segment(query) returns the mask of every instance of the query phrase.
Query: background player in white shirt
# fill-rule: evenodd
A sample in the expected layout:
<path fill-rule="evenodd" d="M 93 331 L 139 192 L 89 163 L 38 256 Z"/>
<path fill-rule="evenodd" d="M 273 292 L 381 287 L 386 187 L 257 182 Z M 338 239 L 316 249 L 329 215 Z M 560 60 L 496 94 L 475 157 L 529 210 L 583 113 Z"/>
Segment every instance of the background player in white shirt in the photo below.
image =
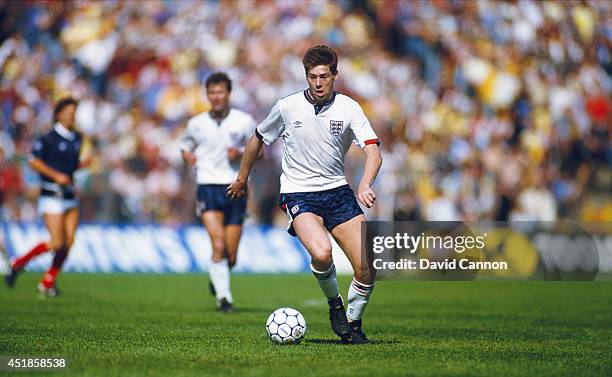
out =
<path fill-rule="evenodd" d="M 311 255 L 311 269 L 328 300 L 332 328 L 344 343 L 367 343 L 368 339 L 362 331 L 362 315 L 374 286 L 375 273 L 369 255 L 363 255 L 361 248 L 361 223 L 366 220 L 344 176 L 344 156 L 354 141 L 361 147 L 366 157 L 364 173 L 358 188 L 357 199 L 368 208 L 374 205 L 376 196 L 371 187 L 382 163 L 378 140 L 359 104 L 347 96 L 333 92 L 333 88 L 337 75 L 337 55 L 330 47 L 316 46 L 309 49 L 305 55 L 303 61 L 309 88 L 279 100 L 248 142 L 236 181 L 228 189 L 228 195 L 233 198 L 241 198 L 245 194 L 248 176 L 263 143 L 270 144 L 280 137 L 284 138 L 283 150 L 280 205 L 286 209 L 289 219 L 289 230 L 292 235 L 297 235 Z M 332 256 L 332 247 L 327 232 L 328 230 L 346 254 L 354 270 L 354 277 L 348 292 L 348 315 L 339 292 Z"/>
<path fill-rule="evenodd" d="M 256 123 L 250 115 L 237 109 L 230 107 L 229 100 L 232 87 L 231 79 L 224 73 L 219 72 L 211 75 L 206 82 L 207 97 L 212 107 L 210 111 L 198 115 L 189 120 L 181 145 L 183 159 L 190 166 L 196 165 L 197 179 L 197 213 L 210 236 L 213 252 L 209 268 L 211 292 L 216 296 L 218 307 L 225 312 L 233 311 L 233 300 L 230 288 L 230 269 L 235 265 L 242 227 L 246 212 L 246 196 L 237 201 L 230 200 L 226 195 L 227 188 L 236 178 L 245 144 L 254 131 Z"/>

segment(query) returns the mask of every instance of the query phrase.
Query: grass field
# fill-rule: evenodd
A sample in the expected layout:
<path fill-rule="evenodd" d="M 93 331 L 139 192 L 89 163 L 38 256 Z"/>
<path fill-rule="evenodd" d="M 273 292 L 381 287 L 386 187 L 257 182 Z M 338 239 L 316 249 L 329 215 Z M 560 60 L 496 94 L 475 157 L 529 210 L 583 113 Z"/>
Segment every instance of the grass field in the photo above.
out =
<path fill-rule="evenodd" d="M 439 282 L 379 281 L 367 313 L 364 329 L 375 344 L 360 346 L 341 345 L 329 328 L 324 302 L 312 275 L 236 276 L 232 282 L 238 311 L 227 316 L 213 310 L 213 301 L 206 289 L 207 277 L 202 275 L 118 275 L 64 274 L 60 282 L 65 296 L 57 299 L 39 299 L 35 291 L 38 274 L 23 274 L 15 289 L 0 288 L 0 356 L 68 357 L 70 367 L 59 375 L 106 376 L 197 376 L 208 375 L 241 376 L 548 376 L 612 376 L 612 282 Z M 297 346 L 273 345 L 265 336 L 265 320 L 270 312 L 281 306 L 291 306 L 303 312 L 309 327 L 305 341 Z M 342 290 L 346 290 L 349 278 L 341 278 Z M 17 376 L 27 376 L 33 372 L 19 372 Z"/>

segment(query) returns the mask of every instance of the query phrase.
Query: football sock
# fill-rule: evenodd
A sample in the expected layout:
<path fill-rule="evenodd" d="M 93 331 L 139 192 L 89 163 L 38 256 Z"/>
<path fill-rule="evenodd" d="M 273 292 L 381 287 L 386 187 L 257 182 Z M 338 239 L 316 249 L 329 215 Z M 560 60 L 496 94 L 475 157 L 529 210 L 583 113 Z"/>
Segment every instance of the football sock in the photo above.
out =
<path fill-rule="evenodd" d="M 230 289 L 230 274 L 229 267 L 227 259 L 223 259 L 222 261 L 217 262 L 211 261 L 209 269 L 210 278 L 213 284 L 216 291 L 216 296 L 217 300 L 221 300 L 222 298 L 226 298 L 228 302 L 232 303 L 233 301 L 232 295 Z"/>
<path fill-rule="evenodd" d="M 369 300 L 370 295 L 374 288 L 374 284 L 368 285 L 359 282 L 353 277 L 348 293 L 348 304 L 347 317 L 349 321 L 360 320 Z"/>
<path fill-rule="evenodd" d="M 332 263 L 330 267 L 325 271 L 321 272 L 316 270 L 311 264 L 310 267 L 320 286 L 325 296 L 329 299 L 338 297 L 339 295 L 338 283 L 337 282 L 335 265 Z"/>
<path fill-rule="evenodd" d="M 60 269 L 55 267 L 51 267 L 43 276 L 43 278 L 41 281 L 42 285 L 46 288 L 50 288 L 54 286 L 55 282 L 55 280 L 60 270 Z"/>
<path fill-rule="evenodd" d="M 53 267 L 60 269 L 63 265 L 68 255 L 68 250 L 64 248 L 63 248 L 56 251 L 52 264 L 52 268 Z"/>
<path fill-rule="evenodd" d="M 27 253 L 23 255 L 16 259 L 12 265 L 12 268 L 17 270 L 24 267 L 30 260 L 39 255 L 50 250 L 46 242 L 42 242 L 34 247 Z"/>
<path fill-rule="evenodd" d="M 54 286 L 57 276 L 61 270 L 62 266 L 66 259 L 68 254 L 68 250 L 64 248 L 63 249 L 57 250 L 54 257 L 51 268 L 43 275 L 41 282 L 45 288 L 50 288 Z"/>

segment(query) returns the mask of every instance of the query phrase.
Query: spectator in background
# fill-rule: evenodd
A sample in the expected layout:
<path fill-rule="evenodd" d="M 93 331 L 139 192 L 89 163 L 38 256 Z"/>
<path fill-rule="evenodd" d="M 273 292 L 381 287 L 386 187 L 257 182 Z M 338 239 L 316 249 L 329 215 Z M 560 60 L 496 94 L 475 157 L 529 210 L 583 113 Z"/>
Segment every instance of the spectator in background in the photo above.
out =
<path fill-rule="evenodd" d="M 196 195 L 191 184 L 182 185 L 175 194 L 162 195 L 159 208 L 176 208 L 176 212 L 147 208 L 143 203 L 148 175 L 157 175 L 157 152 L 182 181 L 193 182 L 193 173 L 183 168 L 180 155 L 160 146 L 178 143 L 186 119 L 209 108 L 201 83 L 214 70 L 226 70 L 234 79 L 233 102 L 260 121 L 275 99 L 303 89 L 299 53 L 312 44 L 327 43 L 343 56 L 337 90 L 358 99 L 379 133 L 393 134 L 393 143 L 384 149 L 394 163 L 389 175 L 388 197 L 372 218 L 390 219 L 394 208 L 417 205 L 414 212 L 424 213 L 433 197 L 454 202 L 460 219 L 503 219 L 516 207 L 518 195 L 527 188 L 523 161 L 550 173 L 545 185 L 554 195 L 560 217 L 581 218 L 583 208 L 605 208 L 610 201 L 608 176 L 612 165 L 612 152 L 609 133 L 612 60 L 609 18 L 612 7 L 609 1 L 407 1 L 268 1 L 253 7 L 249 0 L 211 2 L 184 1 L 58 2 L 2 2 L 0 14 L 0 118 L 4 134 L 0 140 L 8 153 L 6 135 L 16 150 L 9 164 L 19 171 L 26 195 L 9 196 L 5 218 L 32 219 L 35 198 L 29 193 L 37 183 L 23 161 L 36 134 L 51 126 L 54 100 L 69 92 L 81 99 L 76 119 L 84 133 L 97 137 L 102 155 L 91 174 L 78 179 L 100 182 L 84 188 L 83 204 L 98 210 L 82 214 L 89 220 L 177 222 Z M 276 189 L 260 189 L 257 203 L 251 203 L 257 221 L 274 221 L 275 215 Z M 274 182 L 279 173 L 279 147 L 271 147 L 263 173 Z M 112 182 L 117 176 L 128 177 L 132 190 Z M 358 180 L 352 161 L 347 161 L 348 177 Z M 449 170 L 440 178 L 440 161 L 449 161 Z M 358 154 L 349 152 L 347 160 L 357 158 Z M 481 166 L 477 176 L 473 163 Z M 193 216 L 179 221 L 196 221 Z"/>
<path fill-rule="evenodd" d="M 546 172 L 539 170 L 533 170 L 524 178 L 528 180 L 527 185 L 518 196 L 515 208 L 510 215 L 511 220 L 543 221 L 550 222 L 557 220 L 557 207 L 555 199 L 551 191 L 547 189 L 545 184 L 546 180 Z"/>

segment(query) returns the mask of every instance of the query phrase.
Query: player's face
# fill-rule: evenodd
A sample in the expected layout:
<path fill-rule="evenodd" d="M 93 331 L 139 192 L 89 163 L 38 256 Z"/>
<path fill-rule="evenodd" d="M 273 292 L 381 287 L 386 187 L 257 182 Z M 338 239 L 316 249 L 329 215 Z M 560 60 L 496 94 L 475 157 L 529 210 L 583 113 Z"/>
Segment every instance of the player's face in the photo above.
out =
<path fill-rule="evenodd" d="M 218 83 L 214 84 L 210 84 L 207 88 L 207 95 L 208 99 L 211 104 L 213 112 L 224 112 L 229 106 L 229 99 L 230 93 L 225 83 Z"/>
<path fill-rule="evenodd" d="M 66 106 L 59 112 L 57 116 L 57 120 L 65 127 L 69 129 L 72 129 L 74 125 L 75 121 L 76 105 L 71 104 Z"/>
<path fill-rule="evenodd" d="M 336 77 L 327 65 L 319 65 L 310 69 L 307 74 L 307 80 L 309 85 L 309 89 L 314 98 L 318 102 L 324 102 L 330 99 L 333 94 L 333 88 Z"/>

